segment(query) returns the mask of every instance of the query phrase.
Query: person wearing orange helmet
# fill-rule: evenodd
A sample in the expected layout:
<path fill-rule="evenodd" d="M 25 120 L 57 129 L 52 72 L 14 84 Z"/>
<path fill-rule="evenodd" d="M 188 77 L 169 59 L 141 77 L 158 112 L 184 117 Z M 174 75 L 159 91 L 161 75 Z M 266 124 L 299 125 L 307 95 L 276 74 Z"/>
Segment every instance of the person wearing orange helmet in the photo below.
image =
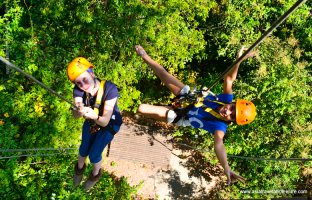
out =
<path fill-rule="evenodd" d="M 255 55 L 255 52 L 251 52 L 244 57 L 241 62 L 236 64 L 224 77 L 223 89 L 223 93 L 216 96 L 210 95 L 205 96 L 200 104 L 201 105 L 193 105 L 181 113 L 180 110 L 176 109 L 172 106 L 157 106 L 145 104 L 141 104 L 138 109 L 139 114 L 159 120 L 174 124 L 180 126 L 191 126 L 195 128 L 203 129 L 213 134 L 214 138 L 214 148 L 218 159 L 224 170 L 224 172 L 227 177 L 227 183 L 229 184 L 238 180 L 242 182 L 245 180 L 242 176 L 232 171 L 228 163 L 226 151 L 223 143 L 223 139 L 226 132 L 227 127 L 230 122 L 235 122 L 239 125 L 249 124 L 256 118 L 256 107 L 252 102 L 245 100 L 238 100 L 233 103 L 232 85 L 236 78 L 239 66 L 242 61 L 250 57 Z M 182 96 L 187 94 L 190 92 L 190 88 L 164 69 L 161 65 L 152 59 L 140 45 L 136 45 L 135 49 L 138 55 L 147 63 L 166 86 L 175 96 Z M 242 47 L 237 56 L 240 57 L 246 48 Z"/>
<path fill-rule="evenodd" d="M 75 118 L 83 117 L 85 121 L 82 128 L 82 140 L 79 149 L 78 161 L 74 168 L 75 173 L 73 178 L 74 186 L 78 186 L 82 180 L 83 174 L 86 168 L 85 160 L 89 155 L 90 162 L 94 164 L 93 169 L 84 185 L 84 189 L 87 191 L 99 180 L 102 175 L 101 162 L 102 164 L 102 153 L 107 144 L 111 142 L 115 135 L 119 130 L 122 123 L 121 115 L 117 105 L 117 100 L 119 96 L 118 90 L 115 84 L 109 81 L 104 81 L 97 78 L 96 77 L 92 69 L 94 66 L 86 59 L 82 57 L 78 57 L 70 62 L 67 68 L 67 74 L 70 81 L 75 84 L 73 94 L 75 105 L 80 109 L 72 110 Z"/>

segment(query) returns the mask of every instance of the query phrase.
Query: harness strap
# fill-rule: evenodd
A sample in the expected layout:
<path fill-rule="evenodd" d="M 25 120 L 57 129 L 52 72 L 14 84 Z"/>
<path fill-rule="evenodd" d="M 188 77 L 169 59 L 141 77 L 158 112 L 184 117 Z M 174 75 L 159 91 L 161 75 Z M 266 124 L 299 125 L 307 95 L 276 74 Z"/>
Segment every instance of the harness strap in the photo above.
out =
<path fill-rule="evenodd" d="M 99 89 L 97 93 L 96 102 L 95 100 L 94 109 L 95 113 L 99 115 L 99 108 L 101 104 L 102 97 L 104 93 L 105 87 L 104 89 L 105 81 L 106 80 L 101 80 Z"/>
<path fill-rule="evenodd" d="M 206 107 L 205 109 L 204 107 L 204 111 L 209 113 L 218 119 L 222 120 L 223 122 L 223 120 L 220 114 L 215 111 L 211 108 L 210 107 Z"/>
<path fill-rule="evenodd" d="M 201 97 L 196 104 L 193 105 L 198 108 L 201 107 L 202 107 L 204 111 L 209 113 L 218 119 L 223 120 L 223 119 L 220 114 L 215 111 L 211 108 L 206 106 L 205 104 L 204 106 L 203 100 L 204 102 L 204 97 Z M 207 101 L 216 103 L 220 105 L 226 105 L 222 102 L 216 101 L 207 99 Z"/>
<path fill-rule="evenodd" d="M 171 106 L 176 109 L 174 109 L 174 110 L 177 115 L 177 116 L 173 122 L 174 123 L 175 123 L 181 119 L 183 117 L 187 116 L 188 111 L 193 107 L 200 108 L 201 106 L 204 111 L 209 113 L 218 119 L 223 121 L 224 120 L 219 113 L 212 109 L 213 108 L 208 107 L 203 103 L 207 95 L 200 97 L 199 96 L 194 104 L 190 104 L 187 100 L 190 100 L 184 96 L 188 96 L 186 95 L 180 95 L 173 99 Z M 210 93 L 216 97 L 217 99 L 217 100 L 212 100 L 206 99 L 206 101 L 213 102 L 219 105 L 225 105 L 225 103 L 218 101 L 217 96 L 213 93 L 209 91 L 207 92 Z M 181 99 L 184 100 L 186 100 L 185 102 L 183 101 L 181 103 Z"/>
<path fill-rule="evenodd" d="M 105 81 L 106 80 L 101 80 L 98 92 L 97 93 L 96 100 L 94 104 L 94 108 L 93 109 L 98 116 L 99 114 L 99 108 L 101 104 L 102 97 L 104 93 L 105 87 L 104 89 Z M 90 121 L 90 122 L 92 125 L 91 124 L 89 132 L 91 133 L 91 134 L 96 132 L 100 130 L 101 128 L 102 127 L 94 123 L 94 121 Z"/>

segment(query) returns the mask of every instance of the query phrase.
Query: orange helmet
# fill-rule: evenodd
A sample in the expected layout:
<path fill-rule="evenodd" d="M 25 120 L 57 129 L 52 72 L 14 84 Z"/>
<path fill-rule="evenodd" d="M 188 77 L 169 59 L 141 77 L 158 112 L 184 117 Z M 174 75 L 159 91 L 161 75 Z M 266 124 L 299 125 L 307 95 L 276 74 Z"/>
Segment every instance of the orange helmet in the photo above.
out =
<path fill-rule="evenodd" d="M 256 116 L 256 109 L 255 105 L 251 102 L 246 100 L 237 100 L 236 103 L 236 121 L 238 125 L 243 125 L 251 123 L 255 118 Z"/>
<path fill-rule="evenodd" d="M 94 68 L 94 66 L 86 59 L 82 57 L 78 57 L 71 61 L 67 68 L 67 74 L 70 81 L 74 82 L 76 78 L 84 72 L 88 70 L 90 68 Z"/>

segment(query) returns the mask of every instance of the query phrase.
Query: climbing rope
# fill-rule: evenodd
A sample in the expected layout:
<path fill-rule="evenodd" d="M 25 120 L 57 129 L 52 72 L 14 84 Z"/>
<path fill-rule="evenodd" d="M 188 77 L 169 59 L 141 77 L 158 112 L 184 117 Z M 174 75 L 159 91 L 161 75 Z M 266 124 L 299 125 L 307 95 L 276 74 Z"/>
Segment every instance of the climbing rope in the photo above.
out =
<path fill-rule="evenodd" d="M 0 160 L 3 159 L 7 159 L 21 157 L 28 157 L 45 156 L 51 156 L 63 154 L 66 155 L 73 154 L 77 154 L 75 153 L 70 153 L 66 151 L 70 150 L 77 150 L 77 148 L 33 148 L 31 149 L 0 149 L 0 152 L 20 152 L 37 151 L 64 151 L 66 152 L 60 153 L 40 154 L 28 154 L 9 156 L 0 156 Z M 110 147 L 111 143 L 109 143 L 106 148 L 107 148 L 106 157 L 109 157 L 110 151 Z"/>
<path fill-rule="evenodd" d="M 48 156 L 63 155 L 68 155 L 75 154 L 77 153 L 63 152 L 62 153 L 58 153 L 42 154 L 25 154 L 13 156 L 7 156 L 1 157 L 0 155 L 0 160 L 5 159 L 17 158 L 24 157 L 34 157 L 41 156 L 39 157 Z"/>
<path fill-rule="evenodd" d="M 8 43 L 9 39 L 9 25 L 8 27 L 9 23 L 9 20 L 7 20 L 6 25 L 6 32 L 5 36 L 6 34 L 5 47 L 6 47 L 5 50 L 6 58 L 9 58 L 10 54 L 9 47 L 9 41 Z M 9 68 L 7 67 L 5 67 L 5 74 L 8 75 L 9 73 Z M 5 13 L 8 13 L 8 9 L 6 5 L 5 8 Z"/>
<path fill-rule="evenodd" d="M 21 69 L 10 62 L 6 59 L 0 56 L 0 61 L 1 61 L 7 65 L 5 66 L 7 66 L 14 69 L 22 74 L 28 78 L 32 80 L 42 87 L 58 97 L 63 100 L 70 104 L 71 106 L 77 109 L 78 109 L 78 107 L 70 101 L 61 95 L 59 94 L 55 91 L 51 89 L 47 86 L 32 76 L 28 74 Z"/>
<path fill-rule="evenodd" d="M 0 149 L 1 154 L 2 153 L 9 152 L 21 152 L 38 151 L 65 151 L 63 152 L 55 153 L 41 154 L 43 153 L 37 154 L 24 154 L 20 155 L 6 156 L 0 156 L 0 160 L 3 159 L 7 159 L 23 157 L 32 157 L 43 156 L 47 156 L 62 155 L 60 154 L 65 155 L 76 154 L 76 152 L 68 152 L 68 150 L 77 150 L 77 148 L 33 148 L 31 149 Z"/>
<path fill-rule="evenodd" d="M 70 150 L 75 150 L 78 148 L 33 148 L 31 149 L 0 149 L 0 152 L 19 152 L 34 151 L 55 151 Z"/>
<path fill-rule="evenodd" d="M 264 160 L 281 161 L 299 161 L 303 162 L 308 161 L 312 161 L 312 159 L 308 158 L 269 158 L 253 157 L 243 156 L 229 155 L 228 153 L 227 157 L 231 158 L 235 158 L 247 160 Z M 175 143 L 177 144 L 188 147 L 189 148 L 200 152 L 207 153 L 207 152 L 210 153 L 211 151 L 201 149 L 193 147 L 193 146 L 178 142 Z"/>
<path fill-rule="evenodd" d="M 286 12 L 272 24 L 272 25 L 256 42 L 252 45 L 236 60 L 221 74 L 219 76 L 207 89 L 207 91 L 210 91 L 226 74 L 237 64 L 241 62 L 243 58 L 262 42 L 265 38 L 271 34 L 274 29 L 275 29 L 292 14 L 295 10 L 299 8 L 299 6 L 307 1 L 308 0 L 299 0 Z"/>

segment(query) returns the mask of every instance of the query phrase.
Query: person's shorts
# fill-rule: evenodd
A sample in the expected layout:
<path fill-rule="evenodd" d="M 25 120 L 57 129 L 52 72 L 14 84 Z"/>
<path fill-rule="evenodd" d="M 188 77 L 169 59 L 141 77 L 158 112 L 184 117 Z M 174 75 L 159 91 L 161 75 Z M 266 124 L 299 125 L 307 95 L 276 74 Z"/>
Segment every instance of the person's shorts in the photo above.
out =
<path fill-rule="evenodd" d="M 82 139 L 79 151 L 80 156 L 84 157 L 89 156 L 90 162 L 93 163 L 97 163 L 102 160 L 102 153 L 107 144 L 111 142 L 114 138 L 114 134 L 118 132 L 120 128 L 120 126 L 118 125 L 114 125 L 111 130 L 111 128 L 107 127 L 98 131 L 95 133 L 89 134 L 90 126 L 89 122 L 85 121 L 83 125 L 82 135 Z"/>
<path fill-rule="evenodd" d="M 169 110 L 167 114 L 167 123 L 173 123 L 175 121 L 176 117 L 178 117 L 177 113 L 173 110 Z M 190 122 L 189 121 L 189 120 L 184 117 L 181 117 L 181 119 L 174 123 L 175 125 L 180 126 L 186 127 L 187 126 L 191 126 Z M 185 85 L 181 90 L 179 95 L 183 95 L 187 94 L 190 90 L 190 87 L 187 85 Z"/>

